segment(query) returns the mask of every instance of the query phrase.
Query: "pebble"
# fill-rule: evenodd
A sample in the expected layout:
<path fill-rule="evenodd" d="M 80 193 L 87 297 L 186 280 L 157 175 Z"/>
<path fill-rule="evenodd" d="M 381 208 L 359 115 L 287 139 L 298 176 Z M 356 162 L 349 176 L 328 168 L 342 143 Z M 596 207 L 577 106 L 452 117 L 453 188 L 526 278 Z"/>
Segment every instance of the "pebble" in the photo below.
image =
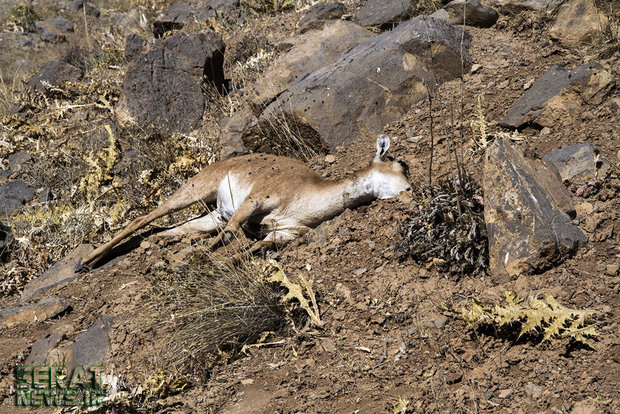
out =
<path fill-rule="evenodd" d="M 611 276 L 615 276 L 618 272 L 619 268 L 619 265 L 617 264 L 610 264 L 606 266 L 606 273 Z"/>
<path fill-rule="evenodd" d="M 325 162 L 329 163 L 330 164 L 334 163 L 336 161 L 336 157 L 334 155 L 330 154 L 325 157 Z"/>
<path fill-rule="evenodd" d="M 511 389 L 506 389 L 499 392 L 498 397 L 501 399 L 505 399 L 511 397 L 514 393 L 515 392 Z"/>
<path fill-rule="evenodd" d="M 533 383 L 530 383 L 526 385 L 525 390 L 527 394 L 534 398 L 536 398 L 540 396 L 544 390 L 543 387 Z"/>

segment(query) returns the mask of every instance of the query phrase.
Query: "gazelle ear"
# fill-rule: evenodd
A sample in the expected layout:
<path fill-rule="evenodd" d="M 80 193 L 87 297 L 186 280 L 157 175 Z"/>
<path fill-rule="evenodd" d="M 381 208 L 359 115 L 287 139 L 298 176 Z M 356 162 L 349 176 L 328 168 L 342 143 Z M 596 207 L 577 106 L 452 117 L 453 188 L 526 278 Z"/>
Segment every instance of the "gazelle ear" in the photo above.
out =
<path fill-rule="evenodd" d="M 377 162 L 381 161 L 383 157 L 384 157 L 388 150 L 390 145 L 390 137 L 384 134 L 382 134 L 378 136 L 377 141 L 377 152 L 375 156 L 374 161 Z"/>

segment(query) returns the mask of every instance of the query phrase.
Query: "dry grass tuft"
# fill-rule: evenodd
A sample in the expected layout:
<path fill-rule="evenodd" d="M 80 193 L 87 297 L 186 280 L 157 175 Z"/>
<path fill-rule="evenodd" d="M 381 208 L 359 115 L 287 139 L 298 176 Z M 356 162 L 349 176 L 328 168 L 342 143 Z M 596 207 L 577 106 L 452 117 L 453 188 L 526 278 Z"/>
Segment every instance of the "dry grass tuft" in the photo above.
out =
<path fill-rule="evenodd" d="M 162 356 L 163 365 L 170 371 L 197 374 L 204 379 L 214 365 L 237 354 L 244 346 L 258 341 L 265 331 L 278 331 L 286 325 L 287 309 L 281 302 L 282 295 L 279 288 L 266 280 L 278 269 L 266 261 L 247 261 L 236 267 L 225 261 L 216 261 L 211 254 L 198 252 L 188 260 L 186 266 L 158 268 L 150 279 L 152 290 L 150 294 L 157 307 L 159 323 L 168 338 Z"/>

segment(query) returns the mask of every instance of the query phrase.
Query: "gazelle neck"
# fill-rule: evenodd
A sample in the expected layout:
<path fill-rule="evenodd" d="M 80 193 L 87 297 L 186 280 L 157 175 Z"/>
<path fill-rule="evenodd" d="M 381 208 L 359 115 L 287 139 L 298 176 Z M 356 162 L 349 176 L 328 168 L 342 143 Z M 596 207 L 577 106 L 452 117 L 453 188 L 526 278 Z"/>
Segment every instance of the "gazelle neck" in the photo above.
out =
<path fill-rule="evenodd" d="M 341 212 L 348 208 L 353 208 L 377 198 L 376 193 L 376 183 L 373 176 L 375 173 L 372 168 L 367 168 L 357 172 L 350 176 L 337 180 L 326 182 L 325 191 L 329 196 L 323 199 L 333 200 L 334 204 Z"/>

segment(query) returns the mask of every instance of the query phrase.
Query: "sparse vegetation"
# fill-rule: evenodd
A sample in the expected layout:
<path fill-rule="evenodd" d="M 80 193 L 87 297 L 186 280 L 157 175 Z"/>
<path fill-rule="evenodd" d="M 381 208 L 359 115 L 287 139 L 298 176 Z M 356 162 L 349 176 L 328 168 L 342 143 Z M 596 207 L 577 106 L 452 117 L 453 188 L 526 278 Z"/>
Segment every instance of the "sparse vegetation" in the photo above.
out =
<path fill-rule="evenodd" d="M 211 255 L 198 252 L 188 259 L 186 265 L 173 268 L 164 267 L 157 270 L 151 278 L 153 302 L 161 305 L 157 312 L 161 315 L 159 324 L 168 331 L 169 340 L 162 356 L 165 365 L 173 371 L 187 372 L 204 378 L 216 363 L 234 357 L 245 345 L 255 343 L 265 331 L 278 331 L 286 325 L 287 312 L 280 292 L 268 279 L 281 270 L 270 263 L 262 261 L 246 261 L 236 268 L 225 261 L 216 261 Z"/>
<path fill-rule="evenodd" d="M 293 6 L 295 0 L 244 0 L 243 3 L 246 8 L 251 11 L 258 14 L 269 13 L 276 13 L 281 12 Z"/>
<path fill-rule="evenodd" d="M 10 13 L 10 17 L 7 23 L 16 27 L 21 28 L 22 31 L 31 32 L 35 31 L 35 22 L 41 19 L 37 11 L 32 4 L 21 3 L 12 7 Z"/>
<path fill-rule="evenodd" d="M 420 204 L 403 223 L 400 228 L 401 239 L 395 246 L 396 256 L 401 260 L 410 257 L 429 268 L 433 266 L 456 275 L 475 274 L 483 274 L 488 265 L 488 244 L 483 214 L 482 189 L 471 177 L 465 175 L 463 184 L 452 178 L 439 181 L 436 185 L 433 196 L 428 189 L 419 190 Z"/>
<path fill-rule="evenodd" d="M 506 327 L 510 329 L 521 327 L 517 338 L 528 335 L 546 342 L 558 337 L 563 338 L 567 337 L 593 348 L 592 338 L 599 335 L 591 321 L 597 316 L 598 312 L 586 309 L 582 310 L 572 309 L 562 305 L 550 295 L 545 295 L 543 300 L 530 296 L 526 300 L 510 292 L 504 292 L 506 305 L 496 305 L 492 307 L 484 306 L 474 300 L 462 307 L 461 312 L 463 318 L 470 326 L 475 327 L 481 325 L 492 325 L 498 328 Z"/>

